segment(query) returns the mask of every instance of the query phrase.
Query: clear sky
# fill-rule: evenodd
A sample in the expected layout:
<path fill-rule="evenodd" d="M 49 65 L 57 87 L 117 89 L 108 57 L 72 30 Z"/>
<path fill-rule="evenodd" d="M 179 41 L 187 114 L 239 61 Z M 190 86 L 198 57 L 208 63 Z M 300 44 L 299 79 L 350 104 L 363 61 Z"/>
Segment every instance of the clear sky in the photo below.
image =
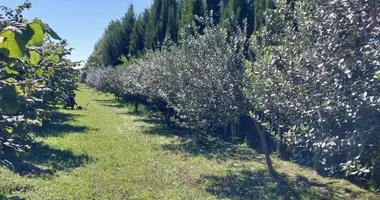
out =
<path fill-rule="evenodd" d="M 86 60 L 91 53 L 96 42 L 102 34 L 104 29 L 112 19 L 118 19 L 122 17 L 131 3 L 134 4 L 135 12 L 139 13 L 150 6 L 153 0 L 29 0 L 32 4 L 32 8 L 25 11 L 24 16 L 28 19 L 33 19 L 35 16 L 41 19 L 46 23 L 47 23 L 59 34 L 61 38 L 66 39 L 71 47 L 75 49 L 71 57 L 72 61 Z M 0 5 L 4 5 L 13 8 L 23 3 L 25 0 L 0 0 Z"/>

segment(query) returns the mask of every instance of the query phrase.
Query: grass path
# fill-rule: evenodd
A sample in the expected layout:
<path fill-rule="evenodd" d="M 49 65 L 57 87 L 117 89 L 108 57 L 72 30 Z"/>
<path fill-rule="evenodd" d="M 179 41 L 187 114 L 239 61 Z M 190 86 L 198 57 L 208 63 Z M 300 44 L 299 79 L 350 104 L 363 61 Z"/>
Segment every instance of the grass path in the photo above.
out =
<path fill-rule="evenodd" d="M 148 118 L 147 114 L 135 115 L 128 112 L 134 108 L 115 103 L 112 97 L 82 87 L 76 98 L 80 105 L 90 103 L 84 111 L 61 111 L 56 117 L 56 123 L 51 124 L 36 132 L 36 140 L 42 142 L 33 146 L 28 154 L 23 156 L 23 161 L 21 167 L 0 167 L 0 194 L 3 193 L 3 198 L 16 197 L 30 199 L 187 199 L 380 199 L 379 197 L 369 193 L 343 180 L 323 178 L 310 170 L 302 168 L 289 162 L 274 160 L 275 168 L 282 174 L 280 178 L 275 180 L 268 177 L 262 156 L 246 147 L 221 143 L 209 137 L 209 143 L 196 143 L 192 137 L 181 134 L 176 131 L 167 131 L 160 128 L 159 120 L 152 118 Z"/>

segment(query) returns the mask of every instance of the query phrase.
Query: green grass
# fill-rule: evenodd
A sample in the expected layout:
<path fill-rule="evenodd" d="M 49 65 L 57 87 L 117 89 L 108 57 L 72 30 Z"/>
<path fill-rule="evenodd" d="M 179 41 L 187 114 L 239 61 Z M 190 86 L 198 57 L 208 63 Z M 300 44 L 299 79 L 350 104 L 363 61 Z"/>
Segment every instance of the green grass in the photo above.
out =
<path fill-rule="evenodd" d="M 201 144 L 184 130 L 168 130 L 163 129 L 158 118 L 148 116 L 147 110 L 138 116 L 131 113 L 134 108 L 113 102 L 113 97 L 81 87 L 76 99 L 81 106 L 90 103 L 86 109 L 81 111 L 62 110 L 53 117 L 53 123 L 36 130 L 36 141 L 29 153 L 13 160 L 14 166 L 0 166 L 0 198 L 53 199 L 380 199 L 380 198 L 357 187 L 344 180 L 322 178 L 313 171 L 301 167 L 295 164 L 274 159 L 274 165 L 281 176 L 275 180 L 270 178 L 266 172 L 263 157 L 244 145 L 235 145 L 224 143 L 213 138 L 204 138 Z"/>

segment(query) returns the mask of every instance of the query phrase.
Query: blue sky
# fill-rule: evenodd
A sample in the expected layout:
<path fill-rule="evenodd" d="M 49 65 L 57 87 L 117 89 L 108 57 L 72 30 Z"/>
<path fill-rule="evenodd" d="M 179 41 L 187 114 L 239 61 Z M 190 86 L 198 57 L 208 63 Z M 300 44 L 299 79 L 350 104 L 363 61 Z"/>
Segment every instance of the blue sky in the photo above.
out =
<path fill-rule="evenodd" d="M 112 19 L 117 19 L 122 17 L 131 3 L 134 4 L 135 12 L 138 13 L 149 7 L 153 0 L 29 0 L 32 4 L 32 8 L 25 11 L 24 16 L 28 19 L 39 18 L 50 25 L 60 36 L 68 41 L 70 46 L 75 49 L 70 58 L 75 61 L 86 60 L 91 53 L 96 42 L 102 34 L 104 29 Z M 0 5 L 4 5 L 13 8 L 23 3 L 25 0 L 1 0 Z"/>

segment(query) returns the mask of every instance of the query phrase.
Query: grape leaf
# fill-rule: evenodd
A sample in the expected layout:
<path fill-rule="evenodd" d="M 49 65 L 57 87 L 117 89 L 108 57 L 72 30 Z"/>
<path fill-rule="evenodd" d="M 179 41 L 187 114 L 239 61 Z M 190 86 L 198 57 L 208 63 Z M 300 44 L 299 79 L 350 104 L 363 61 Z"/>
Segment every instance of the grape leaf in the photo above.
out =
<path fill-rule="evenodd" d="M 20 35 L 11 31 L 12 30 L 7 30 L 5 31 L 0 33 L 0 37 L 4 38 L 2 43 L 1 41 L 0 44 L 0 54 L 4 55 L 6 57 L 13 58 L 17 58 L 15 59 L 21 58 L 25 50 L 26 46 L 25 41 L 23 41 Z"/>
<path fill-rule="evenodd" d="M 37 65 L 41 59 L 41 57 L 39 53 L 33 50 L 32 50 L 28 52 L 28 54 L 31 66 L 32 65 Z"/>
<path fill-rule="evenodd" d="M 44 40 L 44 29 L 42 21 L 38 19 L 37 19 L 28 25 L 28 26 L 26 35 L 29 37 L 31 36 L 31 38 L 29 39 L 27 44 L 31 46 L 38 46 L 42 44 Z"/>
<path fill-rule="evenodd" d="M 8 67 L 5 67 L 5 70 L 7 74 L 12 75 L 17 75 L 20 74 L 16 71 Z"/>
<path fill-rule="evenodd" d="M 12 134 L 13 132 L 13 128 L 8 126 L 7 125 L 6 130 L 9 134 Z"/>

